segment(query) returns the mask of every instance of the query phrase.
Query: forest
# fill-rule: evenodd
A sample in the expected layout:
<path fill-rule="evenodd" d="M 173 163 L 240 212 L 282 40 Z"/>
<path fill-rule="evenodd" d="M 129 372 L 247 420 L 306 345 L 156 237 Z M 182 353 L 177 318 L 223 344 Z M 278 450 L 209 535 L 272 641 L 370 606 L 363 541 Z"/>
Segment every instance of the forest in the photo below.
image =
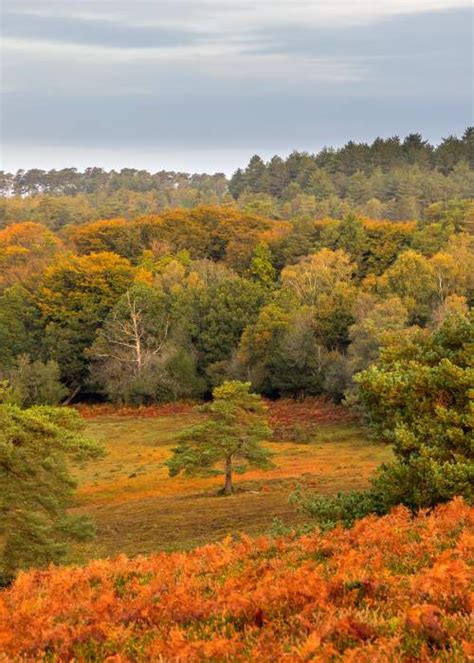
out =
<path fill-rule="evenodd" d="M 197 205 L 230 205 L 235 202 L 243 211 L 283 219 L 309 216 L 342 219 L 350 210 L 374 219 L 404 220 L 409 219 L 426 220 L 446 209 L 448 201 L 471 200 L 474 187 L 474 129 L 468 126 L 461 138 L 452 135 L 433 146 L 418 133 L 409 134 L 402 140 L 397 136 L 375 139 L 372 144 L 350 142 L 340 149 L 326 148 L 315 154 L 294 151 L 286 159 L 276 155 L 266 163 L 257 154 L 251 158 L 246 168 L 239 168 L 228 181 L 223 172 L 211 175 L 163 171 L 154 173 L 130 168 L 112 172 L 95 166 L 80 172 L 73 168 L 45 171 L 39 169 L 21 170 L 14 173 L 0 172 L 0 228 L 12 222 L 28 220 L 38 221 L 57 231 L 65 226 L 101 219 L 121 217 L 129 219 L 178 207 L 191 208 Z M 462 215 L 454 204 L 452 214 Z"/>
<path fill-rule="evenodd" d="M 256 155 L 232 176 L 100 169 L 47 171 L 35 170 L 1 173 L 0 230 L 0 585 L 0 649 L 9 657 L 47 652 L 50 660 L 273 660 L 277 648 L 282 660 L 418 660 L 461 661 L 473 653 L 468 632 L 469 574 L 474 476 L 474 450 L 472 433 L 474 258 L 474 129 L 468 127 L 461 138 L 450 136 L 434 147 L 417 134 L 323 149 L 317 154 L 297 153 L 264 161 Z M 284 465 L 296 521 L 275 522 L 270 539 L 233 538 L 187 553 L 96 563 L 80 569 L 17 572 L 69 561 L 70 542 L 94 537 L 94 524 L 73 498 L 78 479 L 88 462 L 100 469 L 108 449 L 94 434 L 118 420 L 125 436 L 126 417 L 137 417 L 132 446 L 165 415 L 166 420 L 169 448 L 154 460 L 179 486 L 200 476 L 223 475 L 222 500 L 240 500 L 235 478 L 251 469 L 262 474 Z M 292 466 L 320 431 L 348 432 L 354 426 L 387 454 L 364 481 L 349 477 L 342 490 L 318 491 Z M 77 612 L 61 608 L 61 592 L 78 592 Z M 21 622 L 16 642 L 11 620 L 14 613 Z M 183 567 L 181 585 L 173 568 Z"/>

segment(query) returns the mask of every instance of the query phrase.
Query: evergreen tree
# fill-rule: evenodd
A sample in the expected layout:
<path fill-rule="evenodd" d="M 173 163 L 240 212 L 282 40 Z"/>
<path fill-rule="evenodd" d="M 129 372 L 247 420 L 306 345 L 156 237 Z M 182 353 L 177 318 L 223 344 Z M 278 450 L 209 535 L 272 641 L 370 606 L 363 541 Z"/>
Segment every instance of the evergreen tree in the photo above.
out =
<path fill-rule="evenodd" d="M 289 182 L 289 177 L 287 167 L 285 163 L 281 157 L 275 155 L 270 161 L 268 165 L 268 192 L 273 196 L 279 197 Z"/>
<path fill-rule="evenodd" d="M 318 168 L 310 175 L 306 188 L 307 192 L 313 194 L 318 199 L 325 199 L 337 193 L 336 189 L 330 176 L 327 171 L 323 170 L 322 168 Z"/>
<path fill-rule="evenodd" d="M 271 453 L 260 444 L 272 434 L 265 417 L 265 406 L 260 396 L 249 392 L 250 384 L 236 381 L 228 381 L 213 390 L 214 401 L 198 409 L 209 416 L 204 423 L 190 427 L 180 435 L 180 445 L 174 449 L 172 458 L 166 462 L 171 477 L 183 472 L 190 475 L 202 473 L 216 474 L 215 465 L 222 465 L 225 478 L 223 493 L 229 496 L 233 491 L 233 473 L 242 472 L 249 466 L 265 469 L 272 467 Z"/>
<path fill-rule="evenodd" d="M 461 494 L 467 499 L 474 499 L 474 455 L 471 396 L 474 385 L 472 362 L 473 321 L 466 314 L 455 312 L 447 315 L 441 325 L 430 334 L 418 329 L 410 329 L 393 337 L 392 342 L 384 347 L 377 362 L 355 377 L 366 416 L 370 426 L 379 439 L 390 441 L 394 444 L 395 462 L 382 467 L 374 483 L 379 502 L 390 508 L 393 504 L 404 503 L 412 508 L 429 507 Z"/>
<path fill-rule="evenodd" d="M 243 174 L 242 181 L 244 186 L 244 190 L 247 190 L 253 193 L 258 193 L 267 192 L 267 173 L 265 164 L 261 158 L 257 155 L 254 155 L 250 160 L 248 165 Z"/>
<path fill-rule="evenodd" d="M 0 581 L 7 582 L 18 569 L 62 561 L 67 553 L 67 541 L 76 538 L 89 538 L 94 532 L 89 522 L 81 516 L 71 516 L 66 512 L 75 484 L 69 473 L 66 458 L 85 459 L 99 457 L 103 452 L 102 447 L 81 435 L 82 421 L 74 410 L 38 406 L 24 410 L 12 405 L 0 404 L 0 536 L 4 539 L 0 556 Z"/>
<path fill-rule="evenodd" d="M 368 239 L 361 221 L 355 214 L 347 214 L 339 225 L 335 249 L 341 249 L 347 253 L 358 266 L 360 271 L 362 271 L 364 256 L 368 249 Z"/>
<path fill-rule="evenodd" d="M 244 178 L 243 174 L 243 170 L 240 168 L 235 171 L 235 172 L 229 182 L 229 191 L 234 199 L 238 199 L 244 190 L 245 188 Z"/>
<path fill-rule="evenodd" d="M 454 135 L 450 135 L 449 137 L 445 138 L 437 148 L 435 152 L 435 163 L 442 173 L 447 174 L 454 168 L 455 164 L 466 156 L 466 145 Z"/>
<path fill-rule="evenodd" d="M 347 196 L 354 204 L 359 205 L 365 203 L 372 197 L 374 192 L 371 187 L 371 179 L 361 171 L 356 171 L 349 179 L 346 192 Z"/>

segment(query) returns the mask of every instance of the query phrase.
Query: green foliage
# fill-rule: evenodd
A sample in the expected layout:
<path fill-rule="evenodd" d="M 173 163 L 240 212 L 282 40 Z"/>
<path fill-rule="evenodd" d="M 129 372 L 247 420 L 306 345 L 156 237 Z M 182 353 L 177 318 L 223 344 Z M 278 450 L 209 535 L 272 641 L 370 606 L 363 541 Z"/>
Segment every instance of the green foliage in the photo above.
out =
<path fill-rule="evenodd" d="M 323 527 L 331 527 L 339 522 L 349 527 L 354 520 L 370 513 L 386 513 L 394 505 L 403 504 L 415 511 L 420 508 L 430 508 L 461 494 L 468 503 L 474 501 L 474 450 L 472 396 L 474 392 L 474 372 L 472 365 L 473 321 L 466 316 L 455 313 L 447 315 L 439 327 L 431 332 L 407 330 L 392 336 L 390 341 L 381 351 L 380 358 L 368 368 L 355 376 L 363 409 L 375 438 L 393 443 L 395 460 L 379 468 L 368 491 L 341 493 L 334 497 L 319 495 L 304 495 L 297 491 L 292 498 L 298 508 L 312 517 Z"/>
<path fill-rule="evenodd" d="M 172 388 L 170 401 L 182 398 L 188 398 L 192 399 L 201 398 L 206 390 L 207 385 L 205 379 L 197 375 L 195 359 L 184 348 L 177 348 L 166 362 L 165 367 Z"/>
<path fill-rule="evenodd" d="M 31 294 L 18 283 L 4 290 L 0 297 L 0 370 L 10 368 L 18 355 L 36 353 L 40 344 L 41 335 L 40 312 L 34 305 Z"/>
<path fill-rule="evenodd" d="M 451 314 L 432 332 L 407 332 L 382 350 L 380 360 L 355 377 L 359 390 L 359 395 L 370 426 L 375 435 L 393 443 L 397 463 L 382 469 L 374 485 L 384 491 L 388 502 L 398 499 L 412 507 L 431 506 L 459 494 L 472 499 L 472 478 L 474 474 L 474 450 L 472 397 L 474 386 L 474 371 L 472 365 L 473 320 L 460 314 Z"/>
<path fill-rule="evenodd" d="M 183 472 L 190 475 L 202 473 L 214 473 L 216 464 L 223 465 L 225 477 L 224 493 L 229 494 L 233 492 L 233 472 L 244 472 L 247 466 L 259 467 L 264 469 L 272 467 L 271 453 L 260 444 L 272 434 L 265 417 L 265 406 L 260 396 L 250 393 L 250 384 L 236 381 L 228 381 L 213 390 L 213 402 L 199 408 L 199 411 L 208 415 L 205 421 L 189 428 L 180 435 L 179 444 L 173 451 L 173 456 L 166 462 L 171 477 Z"/>
<path fill-rule="evenodd" d="M 266 287 L 270 287 L 274 283 L 275 277 L 275 270 L 271 261 L 271 252 L 266 244 L 258 244 L 254 251 L 250 271 L 252 278 Z"/>
<path fill-rule="evenodd" d="M 430 256 L 443 249 L 447 243 L 450 235 L 451 235 L 454 229 L 452 225 L 443 225 L 439 223 L 432 223 L 421 226 L 413 235 L 411 245 L 414 250 L 427 256 Z"/>
<path fill-rule="evenodd" d="M 408 312 L 399 297 L 395 296 L 379 299 L 367 293 L 360 293 L 356 303 L 355 312 L 356 320 L 349 330 L 350 345 L 348 351 L 348 357 L 351 373 L 353 374 L 365 369 L 378 358 L 380 348 L 387 336 L 402 331 L 408 324 Z"/>
<path fill-rule="evenodd" d="M 262 308 L 258 320 L 246 328 L 242 336 L 237 359 L 243 372 L 247 372 L 255 388 L 268 395 L 285 394 L 299 397 L 321 393 L 324 377 L 324 369 L 326 352 L 315 334 L 314 310 L 310 307 L 304 306 L 292 310 L 272 303 Z"/>
<path fill-rule="evenodd" d="M 383 505 L 379 503 L 378 496 L 374 491 L 367 491 L 340 492 L 335 495 L 304 494 L 298 488 L 290 495 L 290 502 L 296 506 L 298 510 L 306 514 L 316 521 L 319 527 L 324 530 L 333 528 L 339 523 L 346 527 L 352 526 L 356 519 L 362 518 L 371 513 L 384 513 Z"/>
<path fill-rule="evenodd" d="M 405 460 L 420 453 L 420 446 L 430 450 L 430 454 L 441 460 L 455 460 L 457 456 L 466 457 L 471 453 L 471 401 L 474 375 L 471 360 L 473 322 L 463 315 L 448 315 L 439 327 L 431 332 L 419 330 L 409 330 L 392 338 L 390 343 L 382 350 L 380 360 L 356 376 L 361 401 L 365 409 L 370 426 L 376 435 L 395 443 L 396 452 Z"/>
<path fill-rule="evenodd" d="M 440 461 L 427 454 L 412 458 L 408 461 L 399 459 L 380 468 L 373 481 L 373 487 L 369 495 L 374 496 L 384 513 L 396 504 L 403 504 L 415 511 L 421 508 L 431 508 L 437 504 L 446 502 L 461 494 L 468 503 L 472 503 L 474 499 L 474 464 L 472 457 L 453 461 Z"/>
<path fill-rule="evenodd" d="M 184 331 L 195 346 L 197 351 L 199 369 L 203 372 L 210 365 L 229 358 L 237 344 L 245 326 L 256 318 L 258 311 L 265 299 L 265 292 L 261 285 L 240 277 L 231 275 L 204 288 L 200 287 L 187 290 L 177 296 L 173 314 L 179 320 Z"/>
<path fill-rule="evenodd" d="M 31 565 L 40 566 L 63 560 L 67 553 L 67 541 L 76 538 L 90 537 L 93 532 L 90 523 L 80 517 L 72 516 L 66 513 L 75 484 L 68 471 L 67 457 L 82 460 L 99 457 L 103 452 L 101 446 L 81 435 L 82 421 L 74 410 L 37 406 L 24 410 L 14 405 L 2 404 L 0 408 L 0 508 L 1 518 L 0 532 L 3 542 L 0 552 L 0 574 L 5 580 L 17 570 Z"/>
<path fill-rule="evenodd" d="M 97 330 L 119 297 L 128 287 L 133 277 L 133 271 L 129 261 L 112 253 L 103 252 L 84 256 L 66 255 L 46 270 L 39 296 L 39 305 L 42 310 L 46 335 L 45 341 L 50 351 L 50 356 L 59 363 L 63 379 L 70 385 L 75 387 L 83 383 L 87 374 L 87 366 L 84 352 L 92 343 Z"/>
<path fill-rule="evenodd" d="M 15 364 L 5 374 L 11 389 L 9 401 L 23 407 L 29 407 L 33 405 L 57 405 L 68 395 L 68 389 L 61 384 L 59 367 L 56 361 L 51 360 L 44 362 L 37 360 L 32 361 L 29 355 L 21 355 L 16 358 Z"/>
<path fill-rule="evenodd" d="M 229 181 L 229 190 L 235 199 L 244 199 L 251 192 L 274 197 L 274 213 L 293 216 L 297 213 L 293 202 L 304 197 L 312 199 L 309 213 L 321 217 L 329 215 L 343 218 L 349 209 L 377 218 L 405 219 L 423 217 L 434 203 L 446 208 L 445 196 L 448 190 L 450 198 L 467 199 L 472 198 L 472 131 L 467 130 L 462 138 L 448 137 L 435 148 L 417 134 L 409 134 L 402 142 L 398 137 L 378 138 L 370 145 L 351 141 L 338 150 L 325 148 L 315 155 L 293 152 L 285 161 L 276 156 L 266 163 L 257 155 L 253 156 L 246 169 L 239 169 Z M 373 214 L 374 203 L 378 212 L 377 216 Z"/>
<path fill-rule="evenodd" d="M 410 314 L 412 322 L 424 323 L 427 319 L 436 293 L 436 284 L 432 268 L 429 262 L 425 257 L 413 250 L 406 250 L 399 255 L 393 264 L 386 271 L 380 279 L 379 290 L 385 294 L 398 296 Z"/>
<path fill-rule="evenodd" d="M 368 239 L 361 220 L 353 213 L 345 216 L 342 221 L 338 224 L 332 244 L 334 249 L 343 249 L 359 267 L 363 267 L 363 261 L 368 248 Z"/>

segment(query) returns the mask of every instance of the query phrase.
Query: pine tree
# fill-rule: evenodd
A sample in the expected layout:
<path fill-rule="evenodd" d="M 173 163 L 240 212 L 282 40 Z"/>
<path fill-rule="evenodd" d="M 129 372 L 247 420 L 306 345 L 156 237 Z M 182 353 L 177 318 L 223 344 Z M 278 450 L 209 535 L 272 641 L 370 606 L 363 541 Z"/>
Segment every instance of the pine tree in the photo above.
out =
<path fill-rule="evenodd" d="M 265 164 L 259 155 L 254 155 L 250 160 L 248 165 L 243 174 L 242 181 L 244 185 L 244 189 L 254 193 L 258 193 L 267 192 L 267 173 Z"/>
<path fill-rule="evenodd" d="M 67 543 L 69 539 L 90 537 L 93 533 L 91 525 L 84 517 L 68 515 L 66 511 L 75 483 L 68 471 L 67 457 L 83 460 L 102 456 L 103 448 L 81 434 L 82 422 L 77 412 L 72 409 L 37 406 L 24 410 L 14 405 L 0 404 L 0 536 L 3 540 L 3 545 L 0 549 L 0 583 L 8 581 L 18 569 L 33 565 L 37 567 L 63 560 L 67 552 Z"/>
<path fill-rule="evenodd" d="M 166 462 L 171 477 L 183 473 L 190 475 L 202 473 L 208 474 L 221 473 L 214 469 L 217 464 L 222 465 L 225 478 L 223 493 L 229 496 L 233 491 L 233 472 L 244 472 L 248 465 L 265 469 L 272 467 L 271 452 L 261 446 L 261 442 L 270 436 L 272 432 L 267 423 L 265 416 L 265 406 L 260 396 L 249 392 L 250 384 L 237 381 L 228 381 L 215 388 L 213 394 L 214 399 L 210 404 L 200 407 L 200 411 L 209 415 L 205 422 L 188 428 L 181 434 L 178 447 L 173 450 L 173 456 Z"/>

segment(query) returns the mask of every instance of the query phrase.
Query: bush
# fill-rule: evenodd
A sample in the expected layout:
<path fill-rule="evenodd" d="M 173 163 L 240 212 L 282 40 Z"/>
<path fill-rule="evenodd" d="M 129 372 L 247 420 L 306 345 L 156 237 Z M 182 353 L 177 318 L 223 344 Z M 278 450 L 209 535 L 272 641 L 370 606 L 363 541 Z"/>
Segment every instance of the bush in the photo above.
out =
<path fill-rule="evenodd" d="M 299 488 L 290 495 L 290 503 L 294 504 L 299 510 L 314 519 L 320 528 L 324 530 L 330 529 L 341 523 L 345 527 L 351 527 L 355 521 L 368 515 L 384 513 L 384 505 L 380 503 L 379 495 L 374 491 L 365 491 L 341 492 L 335 495 L 302 494 Z"/>
<path fill-rule="evenodd" d="M 6 377 L 10 387 L 8 401 L 23 407 L 30 407 L 34 405 L 57 405 L 68 395 L 68 389 L 60 382 L 60 371 L 58 363 L 52 360 L 45 362 L 33 360 L 27 355 L 22 355 L 17 358 L 14 367 L 7 372 Z"/>
<path fill-rule="evenodd" d="M 407 462 L 397 460 L 381 467 L 373 481 L 372 494 L 376 495 L 378 503 L 385 512 L 397 504 L 403 504 L 414 511 L 420 508 L 431 508 L 437 504 L 446 502 L 457 496 L 461 496 L 468 502 L 472 502 L 474 498 L 474 465 L 473 461 L 459 462 L 438 462 L 432 458 L 420 457 Z"/>
<path fill-rule="evenodd" d="M 314 532 L 301 537 L 228 540 L 185 553 L 181 552 L 128 559 L 122 555 L 108 560 L 94 561 L 85 567 L 26 572 L 8 589 L 0 593 L 0 648 L 7 661 L 205 661 L 274 663 L 278 660 L 305 663 L 312 661 L 356 661 L 360 663 L 412 661 L 458 663 L 469 660 L 473 648 L 471 579 L 473 511 L 460 499 L 429 513 L 419 513 L 414 519 L 406 508 L 398 508 L 383 518 L 370 517 L 358 522 L 351 531 L 337 529 L 329 533 Z"/>
<path fill-rule="evenodd" d="M 341 492 L 334 496 L 311 494 L 304 494 L 298 489 L 291 494 L 290 501 L 302 512 L 313 518 L 321 529 L 330 529 L 339 524 L 349 528 L 358 519 L 371 514 L 384 515 L 397 505 L 402 504 L 414 512 L 421 508 L 432 508 L 438 504 L 447 502 L 457 496 L 461 496 L 469 503 L 474 502 L 474 463 L 440 463 L 428 458 L 421 458 L 408 463 L 399 460 L 380 466 L 368 490 L 363 491 Z"/>

